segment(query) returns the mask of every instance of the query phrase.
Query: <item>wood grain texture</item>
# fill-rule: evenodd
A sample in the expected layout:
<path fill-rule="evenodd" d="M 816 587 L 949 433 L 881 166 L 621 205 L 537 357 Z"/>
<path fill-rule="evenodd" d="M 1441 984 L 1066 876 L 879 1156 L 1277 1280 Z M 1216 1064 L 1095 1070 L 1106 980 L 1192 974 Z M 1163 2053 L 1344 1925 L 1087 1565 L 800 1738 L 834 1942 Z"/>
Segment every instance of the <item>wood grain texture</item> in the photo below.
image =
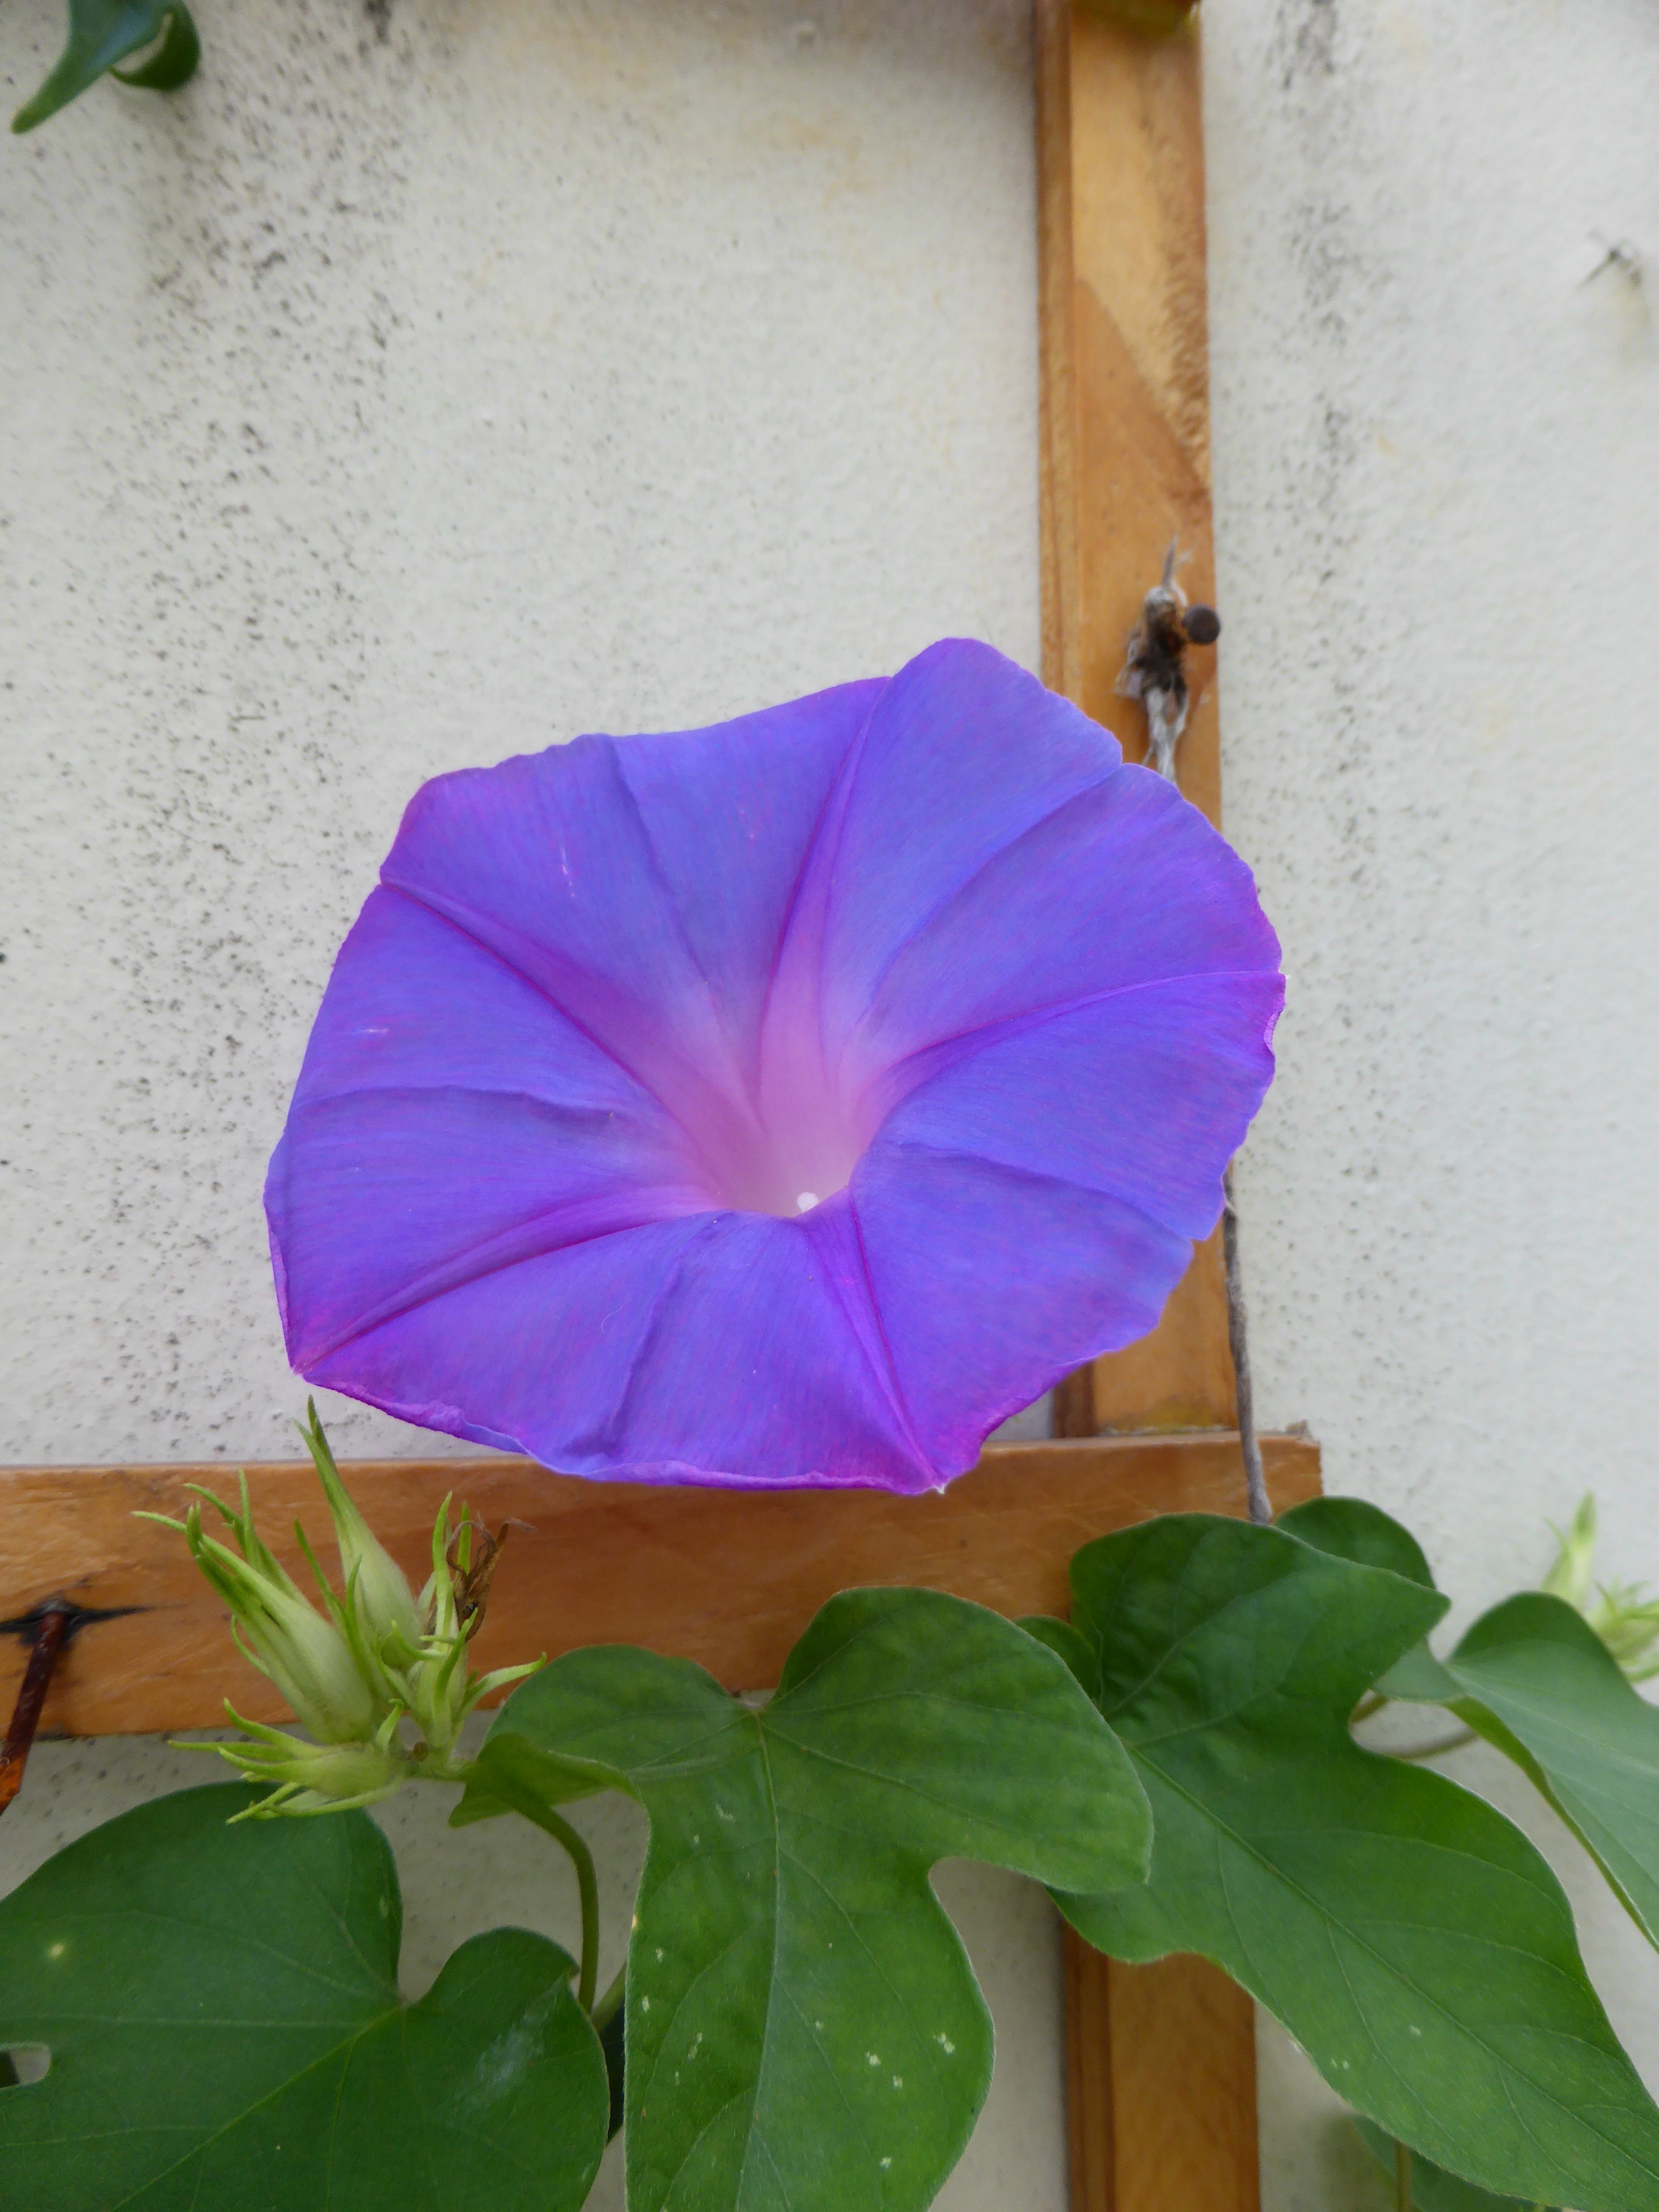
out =
<path fill-rule="evenodd" d="M 1212 599 L 1203 156 L 1197 40 L 1157 39 L 1070 0 L 1036 0 L 1042 416 L 1040 448 L 1045 679 L 1115 732 L 1131 760 L 1145 757 L 1145 715 L 1114 691 L 1130 632 L 1174 538 L 1184 556 L 1178 578 L 1192 599 Z M 1140 1968 L 1109 1963 L 1070 1936 L 1066 1948 L 1073 2212 L 1255 2212 L 1259 2203 L 1253 2008 L 1234 1984 L 1205 1961 L 1177 1958 Z M 1236 1409 L 1218 1231 L 1201 1247 L 1152 1335 L 1069 1377 L 1054 1396 L 1055 1432 L 1070 1437 L 1231 1426 Z M 1176 760 L 1181 788 L 1215 822 L 1220 816 L 1219 736 L 1212 658 L 1197 651 L 1188 657 L 1194 702 Z"/>
<path fill-rule="evenodd" d="M 1259 2195 L 1252 2001 L 1229 1978 L 1205 1960 L 1180 1954 L 1145 1966 L 1109 1961 L 1067 1929 L 1064 1937 L 1068 2018 L 1068 2104 L 1072 2117 L 1072 2212 L 1256 2212 Z"/>
<path fill-rule="evenodd" d="M 1062 1931 L 1066 2031 L 1066 2094 L 1070 2160 L 1070 2212 L 1115 2212 L 1117 2202 L 1110 2005 L 1111 1963 L 1066 1927 Z"/>
<path fill-rule="evenodd" d="M 1060 0 L 1038 0 L 1036 22 L 1044 679 L 1114 731 L 1131 760 L 1145 755 L 1143 710 L 1114 692 L 1127 639 L 1173 537 L 1182 548 L 1181 582 L 1192 598 L 1212 597 L 1203 161 L 1198 41 L 1152 38 Z M 1218 1237 L 1201 1246 L 1158 1329 L 1132 1349 L 1099 1360 L 1063 1388 L 1055 1402 L 1060 1434 L 1230 1425 L 1235 1418 Z M 1219 737 L 1212 653 L 1188 655 L 1194 702 L 1176 761 L 1182 790 L 1214 821 L 1220 816 Z"/>
<path fill-rule="evenodd" d="M 373 1526 L 416 1581 L 428 1568 L 430 1529 L 440 1499 L 451 1489 L 492 1526 L 517 1518 L 477 1648 L 481 1668 L 595 1643 L 628 1641 L 700 1661 L 734 1690 L 769 1686 L 814 1611 L 841 1588 L 911 1583 L 951 1590 L 1010 1614 L 1066 1610 L 1066 1562 L 1081 1542 L 1163 1510 L 1242 1510 L 1237 1439 L 1218 1437 L 992 1447 L 979 1468 L 941 1493 L 907 1498 L 872 1491 L 743 1492 L 595 1483 L 551 1474 L 528 1461 L 355 1462 L 343 1471 Z M 83 1630 L 63 1656 L 46 1709 L 42 1729 L 77 1735 L 218 1726 L 227 1692 L 254 1718 L 283 1717 L 266 1683 L 234 1654 L 222 1606 L 191 1565 L 180 1536 L 132 1516 L 140 1510 L 181 1514 L 194 1480 L 230 1495 L 235 1473 L 222 1465 L 16 1469 L 0 1474 L 0 1619 L 15 1617 L 58 1595 L 88 1607 L 141 1608 Z M 329 1525 L 308 1462 L 248 1468 L 258 1527 L 297 1579 L 307 1579 L 292 1528 L 297 1516 L 318 1540 Z M 1285 1504 L 1317 1492 L 1317 1449 L 1286 1437 L 1268 1443 L 1268 1480 Z M 0 1644 L 0 1711 L 9 1710 L 26 1662 L 21 1641 Z"/>

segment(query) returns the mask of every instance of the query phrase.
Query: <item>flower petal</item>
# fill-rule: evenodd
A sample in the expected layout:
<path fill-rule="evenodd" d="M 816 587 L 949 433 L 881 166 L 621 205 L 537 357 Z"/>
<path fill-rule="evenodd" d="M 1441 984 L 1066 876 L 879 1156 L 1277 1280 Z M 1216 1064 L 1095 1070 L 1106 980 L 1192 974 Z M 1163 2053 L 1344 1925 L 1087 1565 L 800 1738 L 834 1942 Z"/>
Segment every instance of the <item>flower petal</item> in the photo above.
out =
<path fill-rule="evenodd" d="M 822 1042 L 829 1065 L 897 951 L 998 854 L 1049 815 L 1113 774 L 1121 757 L 1111 735 L 988 646 L 951 639 L 927 648 L 891 679 L 875 705 L 847 766 L 809 866 L 780 962 L 778 996 L 784 1006 L 822 995 Z"/>
<path fill-rule="evenodd" d="M 838 773 L 887 684 L 875 678 L 852 684 L 700 732 L 626 739 L 617 745 L 617 765 L 648 838 L 656 869 L 727 1033 L 752 1076 L 754 1049 L 782 934 Z"/>
<path fill-rule="evenodd" d="M 1223 1173 L 1267 1091 L 1274 1069 L 1270 1038 L 1283 1003 L 1283 977 L 1273 974 L 1193 975 L 1140 986 L 990 1031 L 914 1062 L 915 1069 L 936 1068 L 884 1121 L 878 1146 L 922 1145 L 1117 1197 L 1190 1241 L 1207 1236 L 1220 1214 Z"/>
<path fill-rule="evenodd" d="M 313 1030 L 285 1135 L 272 1160 L 265 1195 L 290 1358 L 303 1369 L 354 1331 L 459 1277 L 584 1235 L 701 1208 L 684 1131 L 662 1107 L 525 979 L 454 926 L 398 893 L 383 889 L 373 893 L 339 957 Z"/>
<path fill-rule="evenodd" d="M 732 1212 L 659 1224 L 594 1240 L 474 1278 L 399 1313 L 309 1370 L 314 1380 L 432 1427 L 534 1456 L 566 1472 L 660 1482 L 923 1487 L 936 1479 L 907 1431 L 880 1364 L 862 1346 L 872 1329 L 846 1200 L 802 1223 Z"/>
<path fill-rule="evenodd" d="M 986 1431 L 1072 1368 L 1146 1334 L 1221 1209 L 1222 1175 L 1272 1079 L 1271 1033 L 1283 1000 L 1282 978 L 1275 974 L 1181 978 L 1138 988 L 975 1036 L 976 1050 L 933 1054 L 934 1070 L 890 1115 L 854 1178 L 852 1193 L 897 1390 L 923 1449 L 946 1477 L 969 1465 Z"/>
<path fill-rule="evenodd" d="M 642 1083 L 693 1121 L 746 1098 L 755 1014 L 769 984 L 777 945 L 833 778 L 882 686 L 863 682 L 704 731 L 623 741 L 598 737 L 428 782 L 409 807 L 381 878 L 464 928 L 538 986 Z"/>
<path fill-rule="evenodd" d="M 669 1133 L 677 1126 L 662 1105 L 532 981 L 461 927 L 399 891 L 382 887 L 372 891 L 336 961 L 312 1034 L 294 1097 L 297 1105 L 358 1091 L 463 1087 L 527 1095 L 548 1103 L 632 1116 Z"/>
<path fill-rule="evenodd" d="M 1243 861 L 1174 787 L 1147 770 L 1127 765 L 1062 805 L 1000 850 L 900 945 L 878 978 L 842 1057 L 842 1079 L 855 1089 L 885 1077 L 887 1096 L 902 1095 L 890 1073 L 910 1054 L 1030 1014 L 1187 975 L 1278 975 L 1280 951 Z"/>
<path fill-rule="evenodd" d="M 1190 1259 L 1190 1242 L 1122 1200 L 1060 1180 L 927 1146 L 878 1143 L 862 1161 L 852 1190 L 872 1286 L 905 1412 L 939 1485 L 973 1465 L 987 1433 L 1092 1353 L 1129 1343 L 1154 1326 L 1166 1296 Z"/>
<path fill-rule="evenodd" d="M 501 1093 L 439 1089 L 358 1092 L 296 1108 L 271 1163 L 266 1192 L 290 1360 L 305 1374 L 368 1328 L 478 1276 L 625 1227 L 702 1212 L 707 1201 L 656 1145 L 623 1119 Z"/>

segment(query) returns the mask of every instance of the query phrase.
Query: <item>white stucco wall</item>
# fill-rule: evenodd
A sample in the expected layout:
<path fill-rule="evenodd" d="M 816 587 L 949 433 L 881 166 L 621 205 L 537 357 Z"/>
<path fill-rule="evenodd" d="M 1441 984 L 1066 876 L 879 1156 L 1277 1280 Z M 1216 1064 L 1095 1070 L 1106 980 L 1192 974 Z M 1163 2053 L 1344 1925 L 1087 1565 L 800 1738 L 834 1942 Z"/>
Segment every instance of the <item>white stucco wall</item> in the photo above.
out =
<path fill-rule="evenodd" d="M 0 1462 L 283 1455 L 296 1396 L 275 1327 L 258 1191 L 330 961 L 420 780 L 586 730 L 686 726 L 896 664 L 941 633 L 978 633 L 1029 662 L 1037 653 L 1033 106 L 1024 0 L 893 0 L 817 8 L 653 0 L 204 0 L 203 75 L 171 102 L 102 85 L 0 161 L 0 677 L 7 712 L 8 1302 L 0 1308 Z M 18 98 L 47 66 L 61 24 L 50 6 L 0 15 L 0 81 Z M 344 1451 L 432 1451 L 432 1439 L 341 1401 L 329 1409 Z"/>
<path fill-rule="evenodd" d="M 0 1462 L 281 1453 L 294 1404 L 269 1291 L 256 1192 L 328 961 L 419 778 L 586 727 L 674 726 L 893 663 L 942 630 L 975 630 L 1035 665 L 1037 621 L 1031 111 L 1024 1 L 392 0 L 385 35 L 353 0 L 202 0 L 204 77 L 171 103 L 102 88 L 33 138 L 0 146 L 0 672 L 4 774 Z M 1206 0 L 1206 106 L 1226 810 L 1285 940 L 1291 988 L 1279 1081 L 1240 1171 L 1259 1387 L 1267 1419 L 1311 1424 L 1333 1486 L 1363 1491 L 1412 1521 L 1450 1588 L 1478 1604 L 1541 1567 L 1544 1521 L 1596 1487 L 1613 1571 L 1659 1577 L 1653 1504 L 1659 1277 L 1648 1253 L 1659 1194 L 1659 751 L 1648 730 L 1659 673 L 1652 580 L 1659 506 L 1659 16 L 1646 0 Z M 1060 2207 L 1054 1954 L 1008 1886 L 978 1884 L 968 1927 L 1004 2028 L 999 2100 L 950 2203 Z M 1381 2201 L 1295 2054 L 1263 2036 L 1268 2212 Z M 153 1747 L 49 1747 L 0 1835 L 0 1881 L 64 1833 L 173 1778 Z M 1659 2082 L 1659 1966 L 1584 1877 L 1570 1844 L 1534 1820 L 1581 1903 L 1586 1946 L 1622 2029 Z M 0 10 L 0 86 L 20 98 L 51 59 L 52 9 Z M 407 1858 L 418 1958 L 452 1941 L 431 1836 Z M 431 1451 L 434 1441 L 339 1404 L 343 1449 Z M 546 1917 L 539 1842 L 500 1875 L 502 1915 Z M 1646 256 L 1646 283 L 1597 259 L 1620 241 Z"/>
<path fill-rule="evenodd" d="M 301 1392 L 284 1367 L 258 1194 L 329 963 L 420 780 L 584 730 L 685 726 L 898 663 L 941 633 L 979 634 L 1032 665 L 1038 656 L 1033 108 L 1025 1 L 391 0 L 201 0 L 202 78 L 173 102 L 106 87 L 0 156 L 0 734 L 7 813 L 0 1000 L 5 1265 L 0 1271 L 0 1462 L 288 1455 Z M 940 1876 L 1000 2024 L 993 2099 L 944 2205 L 1063 2212 L 1065 2166 L 1058 1948 L 1048 1901 L 1010 1876 L 950 1867 Z M 388 1807 L 406 1893 L 406 1975 L 418 1989 L 465 1934 L 506 1920 L 575 1938 L 564 1870 L 520 1823 L 447 1834 L 446 1790 Z M 143 1742 L 42 1746 L 0 1834 L 0 1887 L 94 1820 L 202 1774 L 200 1760 Z M 0 10 L 0 87 L 13 106 L 49 65 L 60 20 L 34 5 Z M 594 1808 L 615 1951 L 642 1838 L 627 1807 Z M 446 1443 L 337 1400 L 325 1408 L 342 1451 L 432 1454 Z M 614 2156 L 592 2203 L 621 2207 Z"/>
<path fill-rule="evenodd" d="M 1466 1611 L 1536 1577 L 1549 1555 L 1545 1526 L 1592 1486 L 1601 1500 L 1609 1575 L 1659 1580 L 1659 1277 L 1652 1248 L 1659 1202 L 1659 622 L 1654 612 L 1659 531 L 1659 11 L 1644 0 L 1207 0 L 1206 90 L 1226 816 L 1285 941 L 1291 984 L 1279 1079 L 1240 1169 L 1259 1391 L 1269 1422 L 1305 1419 L 1323 1443 L 1328 1484 L 1370 1496 L 1412 1524 Z M 1264 2034 L 1264 2159 L 1274 2212 L 1317 2212 L 1385 2201 L 1308 2073 L 1273 2031 Z M 1649 2080 L 1659 2086 L 1659 1966 L 1565 1838 L 1484 1750 L 1454 1768 L 1526 1820 L 1569 1880 L 1591 1966 Z M 1641 281 L 1600 262 L 1624 242 L 1643 258 Z"/>

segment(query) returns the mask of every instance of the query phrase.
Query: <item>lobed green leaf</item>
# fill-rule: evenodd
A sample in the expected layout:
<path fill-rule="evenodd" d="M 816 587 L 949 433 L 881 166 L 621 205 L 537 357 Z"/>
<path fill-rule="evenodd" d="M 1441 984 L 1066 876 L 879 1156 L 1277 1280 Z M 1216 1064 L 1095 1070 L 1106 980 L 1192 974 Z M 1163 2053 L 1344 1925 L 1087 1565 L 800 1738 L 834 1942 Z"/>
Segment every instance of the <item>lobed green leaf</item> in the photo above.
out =
<path fill-rule="evenodd" d="M 1506 1600 L 1481 1616 L 1444 1662 L 1419 1644 L 1384 1673 L 1377 1686 L 1390 1699 L 1444 1705 L 1516 1761 L 1581 1839 L 1647 1938 L 1659 1945 L 1659 1712 L 1638 1693 L 1596 1632 L 1572 1606 L 1556 1595 L 1528 1591 Z M 1375 1508 L 1354 1500 L 1320 1499 L 1291 1511 L 1279 1525 L 1300 1539 L 1360 1564 L 1388 1565 L 1432 1586 L 1426 1564 L 1410 1534 Z"/>
<path fill-rule="evenodd" d="M 966 1956 L 927 1878 L 941 1856 L 976 1857 L 1050 1883 L 1132 1883 L 1144 1875 L 1150 1838 L 1146 1800 L 1127 1757 L 1060 1662 L 1018 1629 L 984 1609 L 929 1591 L 866 1590 L 842 1595 L 820 1613 L 789 1658 L 776 1697 L 759 1712 L 735 1701 L 700 1667 L 624 1647 L 582 1650 L 556 1662 L 516 1692 L 493 1725 L 460 1817 L 491 1809 L 562 1771 L 581 1784 L 599 1766 L 647 1805 L 653 1829 L 629 1957 L 626 2002 L 626 2160 L 629 2212 L 902 2212 L 929 2203 L 963 2149 L 989 2084 L 991 2027 Z"/>

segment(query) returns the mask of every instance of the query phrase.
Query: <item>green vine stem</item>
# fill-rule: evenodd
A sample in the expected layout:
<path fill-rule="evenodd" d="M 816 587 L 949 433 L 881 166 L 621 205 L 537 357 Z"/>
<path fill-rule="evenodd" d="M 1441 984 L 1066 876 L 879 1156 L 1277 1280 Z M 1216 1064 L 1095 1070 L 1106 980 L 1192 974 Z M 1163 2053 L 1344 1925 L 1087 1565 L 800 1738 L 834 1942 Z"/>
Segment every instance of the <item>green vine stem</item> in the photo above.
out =
<path fill-rule="evenodd" d="M 574 1865 L 579 1886 L 581 1920 L 581 1950 L 577 1997 L 584 2011 L 593 2014 L 597 1978 L 599 1943 L 599 1904 L 596 1871 L 591 1852 L 578 1831 L 550 1807 L 537 1807 L 520 1801 L 514 1808 L 561 1844 Z"/>
<path fill-rule="evenodd" d="M 1389 1750 L 1385 1755 L 1407 1763 L 1420 1762 L 1462 1747 L 1476 1740 L 1477 1732 L 1472 1727 L 1462 1727 L 1442 1738 L 1428 1743 Z"/>
<path fill-rule="evenodd" d="M 1477 1731 L 1467 1724 L 1440 1739 L 1427 1743 L 1399 1748 L 1371 1746 L 1383 1755 L 1408 1763 L 1421 1761 L 1461 1747 L 1476 1740 Z M 1351 1728 L 1378 1714 L 1392 1700 L 1382 1692 L 1372 1691 L 1358 1701 L 1350 1717 Z"/>
<path fill-rule="evenodd" d="M 591 2015 L 595 2029 L 602 2034 L 622 2007 L 625 1994 L 627 1967 L 624 1962 L 603 1994 L 591 2008 Z"/>

